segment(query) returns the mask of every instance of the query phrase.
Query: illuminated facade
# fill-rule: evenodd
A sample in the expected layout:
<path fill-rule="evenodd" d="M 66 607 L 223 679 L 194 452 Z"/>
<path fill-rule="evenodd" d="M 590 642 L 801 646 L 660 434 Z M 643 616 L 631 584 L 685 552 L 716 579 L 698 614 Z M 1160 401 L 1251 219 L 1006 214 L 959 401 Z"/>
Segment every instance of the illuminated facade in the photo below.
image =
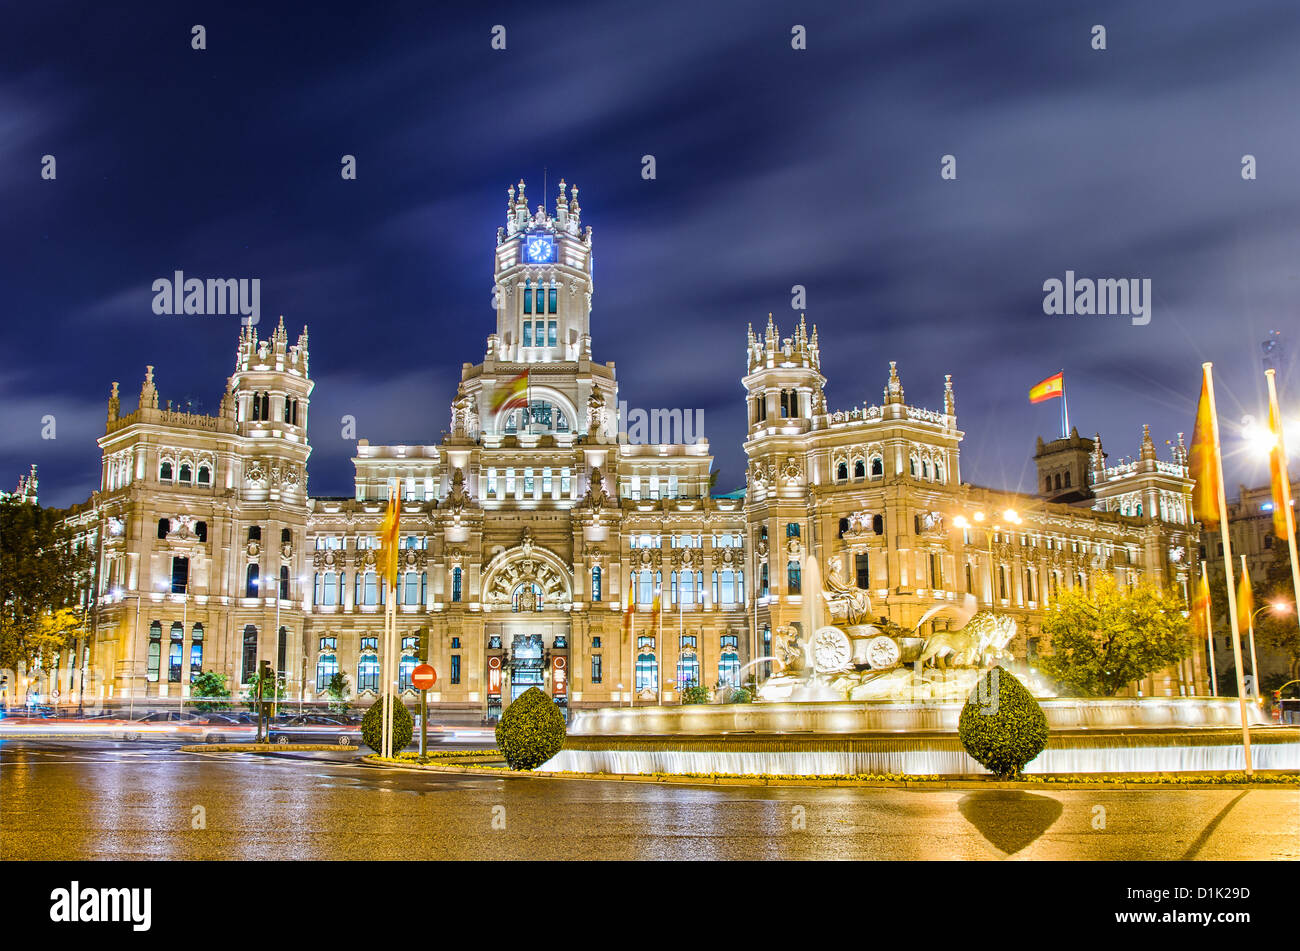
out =
<path fill-rule="evenodd" d="M 215 670 L 244 685 L 264 659 L 282 673 L 290 697 L 316 698 L 337 671 L 363 700 L 377 692 L 383 593 L 376 574 L 380 522 L 390 492 L 401 498 L 401 554 L 396 595 L 403 691 L 424 642 L 439 679 L 429 698 L 441 710 L 494 716 L 520 692 L 536 684 L 570 707 L 679 701 L 683 686 L 736 686 L 771 653 L 773 630 L 802 622 L 808 561 L 840 554 L 879 614 L 911 626 L 935 603 L 960 604 L 969 596 L 1020 618 L 1017 654 L 1034 654 L 1038 614 L 1061 587 L 1087 583 L 1100 572 L 1184 587 L 1194 530 L 1188 523 L 1190 487 L 1181 440 L 1170 462 L 1158 461 L 1148 433 L 1136 463 L 1107 468 L 1099 441 L 1072 438 L 1038 446 L 1041 495 L 1023 496 L 961 484 L 955 394 L 945 377 L 942 411 L 908 405 L 893 363 L 881 403 L 832 412 L 826 404 L 816 327 L 781 338 L 772 320 L 747 343 L 748 485 L 743 497 L 710 495 L 711 453 L 706 439 L 644 442 L 620 432 L 615 366 L 592 357 L 592 232 L 582 225 L 576 187 L 530 213 L 522 184 L 511 190 L 494 252 L 496 323 L 479 364 L 465 364 L 450 410 L 450 429 L 440 443 L 379 446 L 357 441 L 353 494 L 334 498 L 307 494 L 307 421 L 312 389 L 306 328 L 291 346 L 282 321 L 268 340 L 244 329 L 219 413 L 212 417 L 160 408 L 151 366 L 135 412 L 122 416 L 114 382 L 102 449 L 102 486 L 69 516 L 76 530 L 99 551 L 94 649 L 113 696 L 184 697 L 197 670 Z M 1195 659 L 1140 686 L 1144 693 L 1185 694 L 1204 688 Z M 1013 526 L 998 521 L 1011 508 L 1021 521 Z"/>

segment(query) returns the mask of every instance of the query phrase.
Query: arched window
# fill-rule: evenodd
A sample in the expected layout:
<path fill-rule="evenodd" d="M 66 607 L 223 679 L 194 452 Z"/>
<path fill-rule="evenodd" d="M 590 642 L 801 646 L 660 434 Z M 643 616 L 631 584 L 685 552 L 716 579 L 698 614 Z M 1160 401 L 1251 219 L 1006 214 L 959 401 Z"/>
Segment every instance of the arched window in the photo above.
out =
<path fill-rule="evenodd" d="M 636 691 L 651 690 L 656 690 L 658 677 L 656 655 L 652 652 L 639 653 L 636 660 L 635 681 L 635 687 Z"/>
<path fill-rule="evenodd" d="M 934 468 L 934 478 L 936 482 L 943 483 L 944 481 L 944 472 L 942 464 L 936 462 Z"/>
<path fill-rule="evenodd" d="M 337 656 L 333 654 L 320 654 L 318 658 L 316 670 L 316 689 L 317 693 L 323 692 L 328 687 L 330 680 L 339 672 Z"/>
<path fill-rule="evenodd" d="M 836 480 L 841 482 L 848 480 L 848 465 L 844 462 L 840 462 L 836 468 Z"/>
<path fill-rule="evenodd" d="M 930 479 L 930 466 L 928 460 L 926 461 L 922 461 L 922 477 L 929 482 Z"/>
<path fill-rule="evenodd" d="M 602 570 L 600 566 L 596 566 L 592 568 L 591 577 L 591 587 L 592 595 L 591 599 L 593 603 L 602 601 Z"/>
<path fill-rule="evenodd" d="M 171 462 L 163 462 L 160 467 L 159 476 L 160 480 L 165 481 L 171 481 L 173 478 L 173 467 Z"/>
<path fill-rule="evenodd" d="M 192 480 L 192 471 L 191 466 L 187 463 L 182 463 L 179 468 L 179 482 L 186 484 L 189 484 Z"/>
<path fill-rule="evenodd" d="M 532 602 L 538 611 L 543 607 L 543 592 L 540 586 L 533 582 L 525 582 L 516 587 L 512 596 L 512 611 L 527 610 L 528 593 L 531 593 Z"/>
<path fill-rule="evenodd" d="M 1071 474 L 1068 470 L 1064 474 L 1064 488 L 1071 488 Z"/>
<path fill-rule="evenodd" d="M 719 682 L 725 686 L 738 687 L 740 679 L 740 665 L 738 653 L 727 651 L 721 654 L 719 662 Z"/>
<path fill-rule="evenodd" d="M 875 478 L 883 476 L 883 457 L 878 455 L 872 457 L 871 462 L 871 477 Z"/>
<path fill-rule="evenodd" d="M 909 470 L 912 477 L 918 477 L 918 459 L 913 455 L 909 460 Z"/>
<path fill-rule="evenodd" d="M 688 653 L 681 656 L 678 663 L 677 679 L 679 690 L 699 684 L 699 665 L 697 656 L 693 653 Z"/>
<path fill-rule="evenodd" d="M 258 597 L 259 579 L 259 575 L 260 569 L 258 563 L 251 563 L 247 566 L 246 573 L 246 592 L 245 597 L 250 598 Z"/>
<path fill-rule="evenodd" d="M 412 691 L 414 688 L 411 679 L 412 673 L 418 662 L 416 657 L 410 654 L 406 654 L 401 657 L 399 664 L 399 692 Z"/>
<path fill-rule="evenodd" d="M 180 621 L 172 623 L 169 634 L 169 644 L 168 683 L 180 683 L 184 658 L 183 651 L 184 630 Z"/>
<path fill-rule="evenodd" d="M 872 517 L 872 526 L 874 534 L 879 535 L 884 535 L 884 528 L 883 515 L 877 514 Z"/>
<path fill-rule="evenodd" d="M 358 663 L 357 689 L 358 693 L 371 692 L 377 692 L 379 685 L 379 663 L 376 653 L 367 653 L 362 655 Z"/>
<path fill-rule="evenodd" d="M 1045 479 L 1045 483 L 1044 492 L 1052 492 L 1052 478 L 1049 474 Z"/>
<path fill-rule="evenodd" d="M 166 518 L 162 518 L 158 520 L 157 533 L 157 537 L 160 539 L 165 539 L 170 529 L 170 520 Z"/>
<path fill-rule="evenodd" d="M 1061 490 L 1062 488 L 1061 474 L 1057 473 L 1055 476 L 1055 490 Z"/>
<path fill-rule="evenodd" d="M 199 542 L 206 543 L 207 539 L 207 525 L 205 521 L 198 521 L 195 525 L 195 533 Z"/>
<path fill-rule="evenodd" d="M 866 465 L 864 460 L 859 458 L 853 461 L 853 477 L 856 479 L 863 479 L 866 475 Z"/>
<path fill-rule="evenodd" d="M 281 532 L 281 544 L 291 543 L 292 535 L 290 528 L 283 528 Z"/>
<path fill-rule="evenodd" d="M 838 537 L 843 537 L 845 533 L 849 531 L 850 527 L 850 520 L 846 517 L 841 517 L 839 520 Z"/>
<path fill-rule="evenodd" d="M 202 623 L 195 623 L 192 630 L 190 652 L 190 682 L 193 683 L 202 672 L 203 658 L 203 645 L 204 631 Z"/>
<path fill-rule="evenodd" d="M 243 643 L 241 673 L 241 683 L 247 683 L 253 680 L 257 672 L 258 648 L 258 632 L 256 627 L 250 624 L 245 627 L 243 637 Z"/>
<path fill-rule="evenodd" d="M 158 620 L 150 623 L 149 634 L 149 641 L 147 650 L 146 679 L 150 684 L 159 682 L 161 649 L 161 624 Z"/>

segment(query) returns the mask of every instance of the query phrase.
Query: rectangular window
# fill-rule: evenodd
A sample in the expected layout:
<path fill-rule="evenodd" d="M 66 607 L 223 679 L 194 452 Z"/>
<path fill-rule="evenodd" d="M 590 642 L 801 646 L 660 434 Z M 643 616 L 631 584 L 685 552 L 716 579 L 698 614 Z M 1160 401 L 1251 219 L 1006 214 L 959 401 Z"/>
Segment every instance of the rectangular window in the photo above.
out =
<path fill-rule="evenodd" d="M 523 295 L 524 311 L 525 314 L 532 314 L 532 292 L 528 285 L 527 281 L 526 283 Z"/>
<path fill-rule="evenodd" d="M 515 471 L 512 467 L 505 470 L 505 490 L 504 494 L 507 498 L 513 495 L 515 491 Z"/>
<path fill-rule="evenodd" d="M 541 314 L 545 313 L 545 288 L 539 287 L 535 291 L 536 313 Z"/>
<path fill-rule="evenodd" d="M 495 468 L 489 468 L 487 472 L 487 497 L 491 498 L 495 498 L 497 493 L 497 474 Z"/>
<path fill-rule="evenodd" d="M 453 684 L 460 684 L 461 680 L 461 655 L 455 654 L 451 656 L 451 663 L 450 682 Z"/>
<path fill-rule="evenodd" d="M 532 497 L 534 494 L 534 476 L 532 468 L 525 468 L 523 476 L 523 497 Z"/>
<path fill-rule="evenodd" d="M 799 562 L 795 560 L 790 560 L 787 566 L 787 594 L 792 595 L 797 595 L 801 594 L 801 568 Z"/>
<path fill-rule="evenodd" d="M 554 483 L 553 485 L 552 470 L 544 467 L 542 475 L 542 493 L 543 497 L 549 497 L 553 495 Z"/>
<path fill-rule="evenodd" d="M 571 470 L 566 466 L 561 473 L 560 498 L 567 498 L 571 493 Z"/>
<path fill-rule="evenodd" d="M 787 523 L 786 532 L 787 538 L 800 538 L 800 526 L 796 521 L 791 523 Z"/>
<path fill-rule="evenodd" d="M 554 348 L 557 344 L 558 337 L 557 330 L 557 321 L 552 320 L 547 323 L 547 345 Z"/>
<path fill-rule="evenodd" d="M 558 310 L 557 305 L 557 287 L 553 286 L 548 289 L 548 313 L 552 314 L 556 314 Z M 555 322 L 551 320 L 551 327 L 555 327 Z M 550 343 L 554 344 L 553 338 Z"/>
<path fill-rule="evenodd" d="M 532 347 L 532 321 L 523 321 L 523 334 L 522 343 L 524 347 Z"/>
<path fill-rule="evenodd" d="M 602 659 L 601 655 L 592 655 L 591 684 L 600 684 L 602 681 Z"/>
<path fill-rule="evenodd" d="M 173 557 L 172 566 L 171 592 L 175 594 L 183 594 L 187 593 L 188 577 L 188 557 Z"/>

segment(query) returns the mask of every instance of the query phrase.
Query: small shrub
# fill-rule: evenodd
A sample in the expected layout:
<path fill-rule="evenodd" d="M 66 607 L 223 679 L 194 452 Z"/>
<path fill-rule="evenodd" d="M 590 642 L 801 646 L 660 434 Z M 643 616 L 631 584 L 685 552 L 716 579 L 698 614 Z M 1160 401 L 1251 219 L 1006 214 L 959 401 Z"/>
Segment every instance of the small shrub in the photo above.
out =
<path fill-rule="evenodd" d="M 1013 778 L 1046 747 L 1048 736 L 1047 720 L 1041 706 L 1015 676 L 999 665 L 983 675 L 964 705 L 959 721 L 959 736 L 966 751 L 972 758 L 1001 778 Z"/>
<path fill-rule="evenodd" d="M 392 739 L 392 748 L 395 754 L 410 744 L 413 734 L 413 717 L 399 697 L 393 700 Z M 375 700 L 367 711 L 362 720 L 361 732 L 363 741 L 375 752 L 382 752 L 383 697 Z"/>
<path fill-rule="evenodd" d="M 681 702 L 684 705 L 697 704 L 707 704 L 710 698 L 708 689 L 702 685 L 692 683 L 681 690 Z"/>
<path fill-rule="evenodd" d="M 749 703 L 753 702 L 753 694 L 747 688 L 741 687 L 732 688 L 725 702 L 733 704 Z"/>
<path fill-rule="evenodd" d="M 510 768 L 516 770 L 531 770 L 545 763 L 562 749 L 566 735 L 564 716 L 556 704 L 540 688 L 532 687 L 509 705 L 505 710 L 496 728 L 497 746 Z"/>

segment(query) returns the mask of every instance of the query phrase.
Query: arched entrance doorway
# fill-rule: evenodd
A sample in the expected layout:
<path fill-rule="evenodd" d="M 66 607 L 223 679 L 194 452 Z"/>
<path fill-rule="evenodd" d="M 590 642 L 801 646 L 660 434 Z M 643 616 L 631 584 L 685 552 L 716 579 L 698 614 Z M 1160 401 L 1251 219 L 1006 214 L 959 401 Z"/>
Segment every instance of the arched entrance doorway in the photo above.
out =
<path fill-rule="evenodd" d="M 542 634 L 517 634 L 513 636 L 510 652 L 510 697 L 511 703 L 529 689 L 535 686 L 544 690 L 544 648 Z"/>

